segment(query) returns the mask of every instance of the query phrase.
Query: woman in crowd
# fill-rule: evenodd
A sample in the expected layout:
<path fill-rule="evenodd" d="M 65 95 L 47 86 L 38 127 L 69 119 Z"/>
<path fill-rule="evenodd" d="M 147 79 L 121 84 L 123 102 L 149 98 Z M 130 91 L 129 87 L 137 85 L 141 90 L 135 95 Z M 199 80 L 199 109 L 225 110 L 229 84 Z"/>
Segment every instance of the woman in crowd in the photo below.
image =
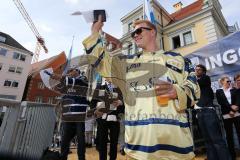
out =
<path fill-rule="evenodd" d="M 232 158 L 232 160 L 235 160 L 236 158 L 236 154 L 234 146 L 233 133 L 233 125 L 235 126 L 237 133 L 239 141 L 240 141 L 240 120 L 239 108 L 238 99 L 239 95 L 237 95 L 236 89 L 233 89 L 231 85 L 231 81 L 229 77 L 227 76 L 225 76 L 220 79 L 220 83 L 222 86 L 222 88 L 218 89 L 216 92 L 216 97 L 218 102 L 221 107 L 223 117 L 225 132 L 226 130 L 226 136 L 228 145 Z"/>
<path fill-rule="evenodd" d="M 237 73 L 234 77 L 235 87 L 236 89 L 240 89 L 240 72 L 238 75 Z"/>

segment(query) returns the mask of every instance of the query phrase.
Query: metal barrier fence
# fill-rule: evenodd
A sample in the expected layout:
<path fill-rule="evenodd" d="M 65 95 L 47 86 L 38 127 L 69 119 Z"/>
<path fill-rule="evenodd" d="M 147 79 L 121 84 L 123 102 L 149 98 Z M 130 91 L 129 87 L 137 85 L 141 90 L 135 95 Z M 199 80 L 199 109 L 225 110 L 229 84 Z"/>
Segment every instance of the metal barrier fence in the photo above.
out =
<path fill-rule="evenodd" d="M 1 99 L 0 97 L 0 108 L 5 105 L 7 108 L 0 129 L 0 157 L 7 156 L 12 158 L 28 160 L 38 160 L 42 157 L 44 150 L 48 148 L 52 144 L 52 140 L 56 119 L 55 110 L 54 105 L 40 103 L 28 102 L 22 102 L 13 100 Z M 200 149 L 204 147 L 204 141 L 201 135 L 198 126 L 194 120 L 195 115 L 192 109 L 188 109 L 190 126 L 194 142 L 194 150 Z M 221 112 L 220 107 L 216 107 L 217 114 L 221 117 Z M 220 117 L 220 121 L 222 128 L 222 133 L 224 133 L 223 124 Z"/>
<path fill-rule="evenodd" d="M 7 107 L 0 129 L 0 157 L 9 157 L 18 159 L 31 160 L 37 160 L 41 159 L 41 157 L 44 151 L 52 142 L 53 133 L 55 125 L 56 119 L 54 105 L 40 103 L 28 102 L 21 102 L 12 100 L 0 99 L 0 107 L 5 106 Z"/>

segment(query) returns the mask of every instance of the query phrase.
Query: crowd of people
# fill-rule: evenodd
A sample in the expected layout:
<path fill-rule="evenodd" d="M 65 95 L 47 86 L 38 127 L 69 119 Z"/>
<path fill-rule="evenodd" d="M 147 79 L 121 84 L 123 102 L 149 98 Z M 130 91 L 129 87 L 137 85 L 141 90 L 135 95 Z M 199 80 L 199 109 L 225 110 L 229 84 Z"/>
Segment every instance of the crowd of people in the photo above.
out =
<path fill-rule="evenodd" d="M 104 85 L 98 84 L 98 90 L 103 90 L 106 94 L 110 96 L 115 93 L 117 94 L 116 99 L 109 103 L 109 109 L 106 113 L 100 109 L 105 108 L 108 103 L 103 102 L 98 99 L 94 99 L 90 102 L 86 97 L 70 94 L 63 94 L 60 101 L 61 111 L 61 130 L 60 128 L 61 135 L 54 139 L 58 148 L 60 145 L 60 160 L 67 160 L 68 154 L 71 153 L 70 149 L 70 145 L 74 142 L 77 148 L 78 160 L 85 160 L 86 147 L 92 147 L 94 142 L 99 153 L 99 160 L 106 160 L 109 152 L 110 160 L 115 160 L 117 157 L 117 152 L 118 138 L 123 139 L 123 134 L 119 135 L 120 131 L 120 119 L 119 115 L 124 113 L 124 106 L 120 90 L 111 83 L 111 81 L 105 81 Z M 73 88 L 77 86 L 83 86 L 87 87 L 88 85 L 87 77 L 81 73 L 80 69 L 75 67 L 68 70 L 67 75 L 62 76 L 56 75 L 52 75 L 51 78 L 61 81 L 61 85 Z M 91 108 L 99 108 L 95 110 L 94 115 L 87 115 L 87 110 Z M 94 124 L 97 123 L 97 133 L 94 137 Z M 110 142 L 110 149 L 107 153 L 107 143 Z M 122 154 L 125 153 L 121 150 Z"/>
<path fill-rule="evenodd" d="M 197 112 L 197 119 L 199 127 L 206 144 L 207 156 L 208 160 L 212 160 L 216 159 L 223 160 L 228 159 L 235 160 L 236 156 L 234 144 L 234 136 L 233 132 L 235 127 L 236 129 L 239 143 L 240 145 L 240 129 L 239 127 L 240 123 L 239 108 L 240 104 L 239 83 L 237 80 L 240 80 L 240 74 L 235 75 L 234 79 L 235 83 L 231 83 L 230 77 L 226 76 L 221 77 L 219 81 L 221 88 L 216 90 L 216 96 L 217 102 L 221 109 L 221 113 L 220 118 L 216 112 L 216 106 L 213 102 L 214 98 L 214 94 L 211 86 L 211 82 L 210 78 L 206 73 L 207 71 L 205 66 L 198 64 L 195 69 L 196 74 L 201 91 L 201 95 L 198 102 L 194 108 Z M 224 127 L 224 131 L 221 130 L 221 119 L 223 119 Z M 226 138 L 224 137 L 226 133 Z"/>
<path fill-rule="evenodd" d="M 169 159 L 190 160 L 195 157 L 193 148 L 194 144 L 189 125 L 186 111 L 187 107 L 196 110 L 199 127 L 205 142 L 208 160 L 236 160 L 236 155 L 234 144 L 234 126 L 240 143 L 240 115 L 239 111 L 240 101 L 240 73 L 234 77 L 234 83 L 231 82 L 231 78 L 227 76 L 223 76 L 219 81 L 222 87 L 216 91 L 216 98 L 223 114 L 219 116 L 216 111 L 216 106 L 213 102 L 215 96 L 211 87 L 211 82 L 210 77 L 206 74 L 207 70 L 205 66 L 200 64 L 193 68 L 189 60 L 183 58 L 180 54 L 172 52 L 165 52 L 160 49 L 156 42 L 157 31 L 155 26 L 150 22 L 146 20 L 139 20 L 134 23 L 134 30 L 131 35 L 137 46 L 144 51 L 129 58 L 120 58 L 116 56 L 110 56 L 100 40 L 103 23 L 100 16 L 98 21 L 94 22 L 91 29 L 91 35 L 83 41 L 90 64 L 97 64 L 96 69 L 107 81 L 99 87 L 108 93 L 117 92 L 119 97 L 110 103 L 109 112 L 104 112 L 97 106 L 102 105 L 102 101 L 96 100 L 88 101 L 85 97 L 65 95 L 61 98 L 66 100 L 63 105 L 64 111 L 63 116 L 77 116 L 86 115 L 87 108 L 91 106 L 95 107 L 94 117 L 89 118 L 96 119 L 97 124 L 96 147 L 98 151 L 100 160 L 107 160 L 108 154 L 111 160 L 117 160 L 117 150 L 119 133 L 125 133 L 124 141 L 121 135 L 121 153 L 126 154 L 127 160 L 150 160 Z M 85 146 L 91 146 L 93 137 L 93 121 L 88 120 L 86 123 L 77 121 L 73 122 L 63 122 L 64 127 L 61 146 L 61 159 L 66 160 L 69 152 L 69 143 L 76 134 L 78 143 L 77 147 L 79 160 L 85 160 Z M 71 87 L 75 84 L 81 83 L 87 87 L 86 79 L 76 74 L 71 74 L 72 70 L 65 78 L 64 84 Z M 224 133 L 221 128 L 221 118 L 223 119 L 224 129 Z M 167 99 L 167 103 L 161 103 L 161 99 Z M 110 149 L 108 153 L 107 149 L 108 141 L 110 144 Z M 145 69 L 149 70 L 149 74 L 145 74 Z"/>

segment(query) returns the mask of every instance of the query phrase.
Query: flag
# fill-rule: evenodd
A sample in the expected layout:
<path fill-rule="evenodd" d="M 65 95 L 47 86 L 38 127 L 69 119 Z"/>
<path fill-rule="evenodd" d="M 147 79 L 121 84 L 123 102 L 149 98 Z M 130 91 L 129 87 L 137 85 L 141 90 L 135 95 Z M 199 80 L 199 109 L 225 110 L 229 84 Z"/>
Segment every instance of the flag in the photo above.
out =
<path fill-rule="evenodd" d="M 150 0 L 144 0 L 144 19 L 151 21 L 151 23 L 155 24 L 155 18 L 153 13 L 153 9 L 150 3 Z"/>
<path fill-rule="evenodd" d="M 69 53 L 65 67 L 62 75 L 66 75 L 68 70 L 69 70 L 70 65 L 72 56 L 72 50 L 73 46 L 74 36 L 73 37 L 71 47 Z"/>

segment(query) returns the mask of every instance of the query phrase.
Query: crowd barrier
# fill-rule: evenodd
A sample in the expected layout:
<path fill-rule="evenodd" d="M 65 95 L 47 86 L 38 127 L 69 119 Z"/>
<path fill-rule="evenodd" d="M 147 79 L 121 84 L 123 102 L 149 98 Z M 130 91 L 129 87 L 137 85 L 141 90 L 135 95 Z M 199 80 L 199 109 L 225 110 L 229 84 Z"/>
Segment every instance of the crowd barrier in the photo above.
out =
<path fill-rule="evenodd" d="M 1 99 L 0 97 L 0 108 L 6 105 L 6 109 L 0 129 L 0 160 L 2 156 L 6 156 L 17 157 L 16 159 L 32 160 L 36 160 L 41 159 L 43 153 L 52 143 L 53 134 L 56 122 L 55 106 L 50 104 L 39 103 L 31 102 L 20 102 L 20 101 Z M 190 128 L 193 137 L 194 143 L 194 151 L 204 148 L 205 146 L 201 133 L 197 124 L 196 114 L 193 109 L 188 109 Z M 217 113 L 221 118 L 221 109 L 217 106 L 216 109 Z M 220 117 L 220 121 L 223 135 L 224 135 L 223 123 Z"/>
<path fill-rule="evenodd" d="M 201 149 L 205 149 L 205 143 L 199 127 L 198 125 L 198 121 L 196 115 L 196 110 L 192 109 L 188 108 L 190 109 L 187 109 L 188 116 L 189 120 L 190 128 L 193 139 L 194 145 L 194 151 L 196 151 L 197 152 L 203 150 Z M 217 114 L 219 118 L 219 122 L 221 127 L 221 133 L 225 138 L 225 133 L 223 121 L 222 119 L 220 106 L 216 105 L 215 104 L 215 109 Z"/>
<path fill-rule="evenodd" d="M 0 99 L 0 107 L 6 106 L 7 108 L 5 113 L 3 119 L 0 129 L 0 157 L 6 157 L 14 159 L 34 160 L 38 160 L 42 158 L 43 153 L 51 144 L 56 120 L 55 109 L 54 105 L 41 103 L 29 102 L 21 102 L 13 100 Z"/>

